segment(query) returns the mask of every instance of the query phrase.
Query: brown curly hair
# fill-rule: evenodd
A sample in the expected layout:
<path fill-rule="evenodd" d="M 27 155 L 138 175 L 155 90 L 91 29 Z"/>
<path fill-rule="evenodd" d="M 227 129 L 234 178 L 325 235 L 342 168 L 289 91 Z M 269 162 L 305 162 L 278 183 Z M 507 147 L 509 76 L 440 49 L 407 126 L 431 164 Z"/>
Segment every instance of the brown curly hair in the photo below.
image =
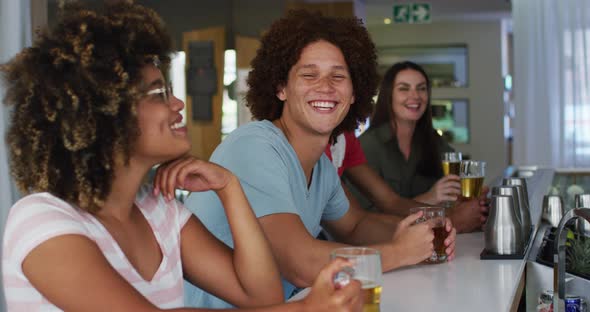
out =
<path fill-rule="evenodd" d="M 92 213 L 98 212 L 111 188 L 115 162 L 119 159 L 127 164 L 139 131 L 135 108 L 140 96 L 141 69 L 158 58 L 163 64 L 168 64 L 172 44 L 162 21 L 154 11 L 132 3 L 120 2 L 106 6 L 100 11 L 88 9 L 78 2 L 69 2 L 62 6 L 58 23 L 50 32 L 43 31 L 32 47 L 24 49 L 13 59 L 0 67 L 7 87 L 5 102 L 14 105 L 11 116 L 11 123 L 6 139 L 10 150 L 11 172 L 19 188 L 25 193 L 46 191 Z"/>
<path fill-rule="evenodd" d="M 247 105 L 250 109 L 254 119 L 261 120 L 266 119 L 271 121 L 280 118 L 283 110 L 283 103 L 276 95 L 278 89 L 287 84 L 289 71 L 298 61 L 302 51 L 308 44 L 321 40 L 329 42 L 340 48 L 343 54 L 350 72 L 353 86 L 355 101 L 347 115 L 341 123 L 332 131 L 332 139 L 344 131 L 352 131 L 371 114 L 373 104 L 373 97 L 376 91 L 378 77 L 376 72 L 377 62 L 375 47 L 368 32 L 359 19 L 327 17 L 319 13 L 314 13 L 303 10 L 292 10 L 284 17 L 273 23 L 268 32 L 261 38 L 261 46 L 251 64 L 252 69 L 247 80 L 249 87 L 246 97 Z"/>

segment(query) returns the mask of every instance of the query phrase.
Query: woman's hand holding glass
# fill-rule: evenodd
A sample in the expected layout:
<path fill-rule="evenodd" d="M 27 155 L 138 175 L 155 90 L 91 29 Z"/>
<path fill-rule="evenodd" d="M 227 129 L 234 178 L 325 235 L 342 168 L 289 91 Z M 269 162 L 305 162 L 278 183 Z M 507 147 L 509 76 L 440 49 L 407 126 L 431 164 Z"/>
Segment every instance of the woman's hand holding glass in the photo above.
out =
<path fill-rule="evenodd" d="M 437 180 L 437 184 L 447 177 L 453 177 L 445 180 L 457 180 L 460 182 L 460 167 L 462 159 L 462 153 L 458 152 L 446 152 L 442 154 L 442 166 L 444 178 L 438 181 Z M 436 192 L 438 202 L 429 203 L 435 205 L 441 204 L 445 207 L 448 208 L 452 207 L 457 198 L 460 194 L 460 183 L 459 185 L 459 194 L 455 194 L 455 190 L 456 184 L 453 184 L 453 193 L 448 192 L 452 190 L 445 189 L 441 189 L 442 186 L 435 190 Z M 453 199 L 442 199 L 443 197 L 447 198 L 456 195 Z M 436 183 L 433 188 L 437 187 Z"/>
<path fill-rule="evenodd" d="M 333 279 L 336 274 L 346 268 L 352 266 L 351 262 L 342 258 L 336 258 L 321 270 L 314 283 L 309 294 L 301 301 L 305 308 L 301 310 L 308 311 L 328 312 L 337 311 L 346 311 L 355 312 L 362 311 L 363 305 L 363 298 L 361 295 L 361 283 L 357 280 L 351 280 L 347 285 L 340 287 L 334 284 Z"/>
<path fill-rule="evenodd" d="M 461 232 L 469 232 L 480 229 L 487 217 L 488 205 L 487 196 L 488 188 L 483 185 L 485 174 L 486 163 L 482 161 L 465 160 L 461 162 L 460 170 L 461 184 L 461 195 L 459 199 L 451 212 L 454 221 Z"/>
<path fill-rule="evenodd" d="M 342 269 L 334 278 L 334 283 L 337 285 L 341 284 L 345 286 L 352 281 L 357 281 L 361 283 L 363 307 L 362 312 L 379 312 L 381 299 L 382 285 L 382 275 L 381 254 L 379 250 L 373 248 L 358 246 L 335 248 L 330 255 L 331 260 L 340 258 L 349 260 L 350 266 Z"/>
<path fill-rule="evenodd" d="M 432 205 L 437 205 L 441 204 L 445 202 L 452 202 L 456 201 L 458 197 L 461 193 L 461 181 L 459 176 L 452 174 L 450 174 L 443 177 L 436 182 L 422 199 L 426 203 Z"/>

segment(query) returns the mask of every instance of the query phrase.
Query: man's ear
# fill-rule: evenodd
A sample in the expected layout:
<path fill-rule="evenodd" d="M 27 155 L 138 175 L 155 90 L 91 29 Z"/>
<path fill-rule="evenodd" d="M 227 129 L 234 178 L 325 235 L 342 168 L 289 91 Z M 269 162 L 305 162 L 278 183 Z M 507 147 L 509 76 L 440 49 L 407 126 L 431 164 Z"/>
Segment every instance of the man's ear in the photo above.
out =
<path fill-rule="evenodd" d="M 276 95 L 279 100 L 284 101 L 287 99 L 286 92 L 285 93 L 285 88 L 284 86 L 280 86 L 277 88 L 277 92 Z"/>
<path fill-rule="evenodd" d="M 355 98 L 354 93 L 351 98 L 351 105 L 355 103 Z"/>

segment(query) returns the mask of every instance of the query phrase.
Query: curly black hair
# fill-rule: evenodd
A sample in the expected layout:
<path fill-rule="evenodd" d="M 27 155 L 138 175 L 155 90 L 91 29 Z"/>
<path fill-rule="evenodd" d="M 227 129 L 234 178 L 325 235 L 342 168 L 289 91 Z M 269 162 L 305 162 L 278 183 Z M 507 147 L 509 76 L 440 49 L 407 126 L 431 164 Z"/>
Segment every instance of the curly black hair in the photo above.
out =
<path fill-rule="evenodd" d="M 11 172 L 19 188 L 25 193 L 46 191 L 92 213 L 98 212 L 111 189 L 115 162 L 121 161 L 127 164 L 139 131 L 135 108 L 140 96 L 141 69 L 155 60 L 168 65 L 173 46 L 160 17 L 152 10 L 130 3 L 121 1 L 103 7 L 101 11 L 87 8 L 78 2 L 69 2 L 62 6 L 58 23 L 49 31 L 42 31 L 32 47 L 26 48 L 7 63 L 0 66 L 7 88 L 5 102 L 9 105 L 14 105 L 11 116 L 11 125 L 6 136 L 10 151 Z"/>
<path fill-rule="evenodd" d="M 268 32 L 261 38 L 261 46 L 251 64 L 252 69 L 247 80 L 249 87 L 246 97 L 247 105 L 250 109 L 254 119 L 262 120 L 266 119 L 271 121 L 281 117 L 284 103 L 275 96 L 279 87 L 287 84 L 289 71 L 299 60 L 302 51 L 308 44 L 323 40 L 332 43 L 342 51 L 351 75 L 355 101 L 344 120 L 332 131 L 332 139 L 344 131 L 352 131 L 371 114 L 378 78 L 376 69 L 377 63 L 376 50 L 368 32 L 359 19 L 353 18 L 327 17 L 317 12 L 313 13 L 303 10 L 292 10 L 284 17 L 273 23 Z"/>

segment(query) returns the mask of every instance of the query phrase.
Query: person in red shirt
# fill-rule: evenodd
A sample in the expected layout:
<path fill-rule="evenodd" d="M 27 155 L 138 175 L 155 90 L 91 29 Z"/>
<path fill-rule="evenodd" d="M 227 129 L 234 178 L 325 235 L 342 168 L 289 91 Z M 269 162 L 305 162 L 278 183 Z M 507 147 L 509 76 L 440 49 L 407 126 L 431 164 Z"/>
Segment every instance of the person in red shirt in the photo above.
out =
<path fill-rule="evenodd" d="M 340 175 L 341 177 L 346 169 L 361 165 L 367 162 L 365 155 L 360 145 L 360 141 L 356 137 L 353 131 L 348 132 L 344 132 L 337 137 L 334 144 L 328 145 L 325 152 L 337 169 L 339 177 Z"/>

